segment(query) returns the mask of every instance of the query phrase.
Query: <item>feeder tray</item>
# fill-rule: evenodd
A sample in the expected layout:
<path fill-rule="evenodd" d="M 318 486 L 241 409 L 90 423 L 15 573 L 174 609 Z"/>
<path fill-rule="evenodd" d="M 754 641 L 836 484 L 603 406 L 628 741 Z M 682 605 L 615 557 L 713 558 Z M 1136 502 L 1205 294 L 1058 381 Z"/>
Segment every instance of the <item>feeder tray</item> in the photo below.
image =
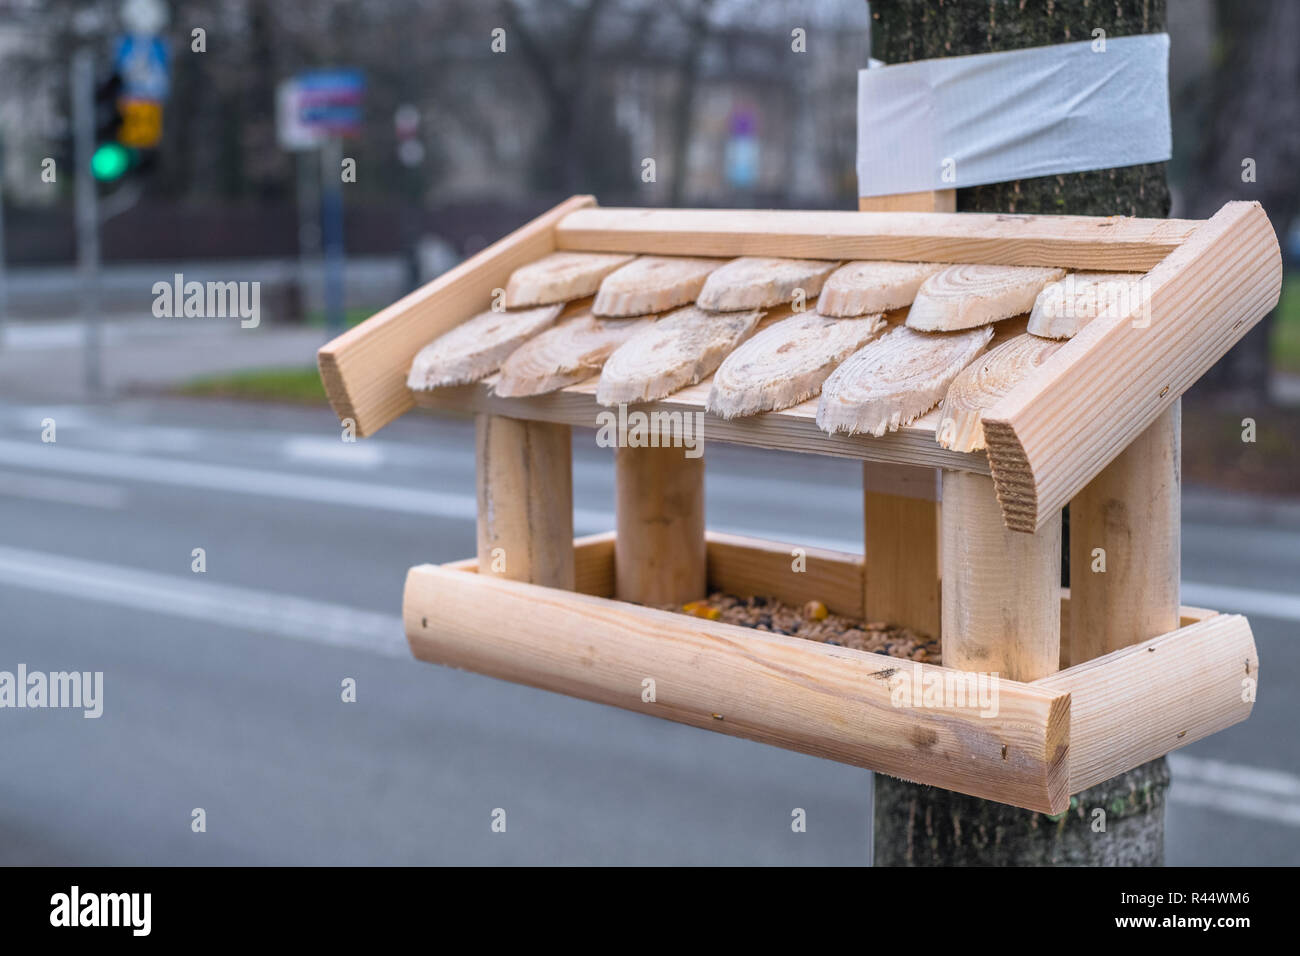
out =
<path fill-rule="evenodd" d="M 1177 605 L 1179 396 L 1277 303 L 1282 278 L 1278 242 L 1258 203 L 1229 203 L 1207 221 L 940 213 L 607 209 L 576 196 L 326 345 L 318 359 L 331 406 L 364 437 L 413 408 L 475 413 L 478 425 L 478 557 L 409 571 L 403 604 L 407 637 L 417 658 L 618 706 L 1045 813 L 1063 812 L 1072 794 L 1245 719 L 1252 709 L 1259 661 L 1245 618 Z M 502 397 L 475 353 L 476 382 L 428 388 L 407 386 L 417 352 L 510 294 L 535 311 L 555 288 L 567 301 L 558 322 L 593 321 L 590 302 L 636 303 L 635 278 L 654 273 L 654 257 L 684 257 L 653 302 L 723 303 L 731 332 L 704 326 L 711 313 L 676 319 L 693 337 L 658 330 L 674 346 L 708 339 L 691 378 L 640 404 L 659 446 L 670 446 L 685 414 L 700 415 L 705 439 L 864 461 L 865 555 L 846 554 L 705 531 L 702 460 L 673 447 L 617 447 L 617 532 L 573 540 L 570 429 L 602 425 L 600 354 L 586 377 L 538 395 Z M 655 607 L 702 598 L 712 590 L 794 603 L 820 600 L 834 613 L 903 625 L 942 638 L 943 667 L 673 613 Z M 800 319 L 804 367 L 812 398 L 777 388 L 783 408 L 732 417 L 717 415 L 716 363 L 734 354 L 742 387 L 754 373 L 735 350 L 783 322 Z M 884 303 L 877 330 L 835 328 L 869 342 L 838 355 L 798 308 L 816 311 L 818 291 L 838 309 L 855 298 L 837 285 L 836 266 L 861 260 L 929 264 L 912 313 L 870 293 L 862 301 Z M 1026 321 L 1024 303 L 1069 272 L 1086 288 L 1094 273 L 1131 275 L 1134 296 L 1099 312 L 1055 345 L 1025 330 L 1062 325 L 1060 309 Z M 800 259 L 767 267 L 730 289 L 701 259 Z M 882 384 L 905 362 L 931 366 L 885 393 L 883 434 L 869 434 Z M 961 694 L 975 672 L 997 675 L 997 712 Z M 1060 515 L 1070 505 L 1073 591 L 1060 588 Z M 548 286 L 546 257 L 556 252 L 605 254 L 600 260 L 569 256 Z M 931 700 L 913 700 L 904 686 L 937 689 Z M 767 311 L 753 323 L 736 317 L 746 307 Z M 610 347 L 636 350 L 635 337 Z"/>

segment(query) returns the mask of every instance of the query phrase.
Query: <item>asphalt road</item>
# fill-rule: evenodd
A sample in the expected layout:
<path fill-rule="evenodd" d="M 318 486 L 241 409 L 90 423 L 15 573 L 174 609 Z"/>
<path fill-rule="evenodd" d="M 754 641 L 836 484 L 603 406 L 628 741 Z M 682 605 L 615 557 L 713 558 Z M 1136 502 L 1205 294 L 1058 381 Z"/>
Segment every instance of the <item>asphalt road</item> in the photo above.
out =
<path fill-rule="evenodd" d="M 410 564 L 467 557 L 474 549 L 473 433 L 469 422 L 409 416 L 372 440 L 345 446 L 329 411 L 137 399 L 104 406 L 0 405 L 0 669 L 104 671 L 104 715 L 93 721 L 72 710 L 0 710 L 0 862 L 52 864 L 378 864 L 393 863 L 860 864 L 870 860 L 870 774 L 853 768 L 413 661 L 407 657 L 398 617 L 403 576 Z M 1300 516 L 1189 494 L 1184 536 L 1185 601 L 1250 612 L 1264 676 L 1253 719 L 1179 753 L 1168 821 L 1169 864 L 1300 863 L 1300 701 L 1290 691 L 1300 674 Z M 859 468 L 849 461 L 772 455 L 712 444 L 708 479 L 710 526 L 814 544 L 852 546 L 860 523 Z M 576 523 L 580 532 L 612 527 L 612 472 L 608 454 L 581 432 L 575 436 Z M 791 810 L 807 810 L 807 833 L 791 832 Z M 341 681 L 356 679 L 357 702 L 341 701 Z M 39 441 L 45 418 L 56 421 L 57 443 Z M 194 548 L 205 549 L 206 573 L 191 572 Z M 206 812 L 206 833 L 190 829 L 195 807 Z M 506 833 L 490 830 L 496 808 L 506 810 Z"/>

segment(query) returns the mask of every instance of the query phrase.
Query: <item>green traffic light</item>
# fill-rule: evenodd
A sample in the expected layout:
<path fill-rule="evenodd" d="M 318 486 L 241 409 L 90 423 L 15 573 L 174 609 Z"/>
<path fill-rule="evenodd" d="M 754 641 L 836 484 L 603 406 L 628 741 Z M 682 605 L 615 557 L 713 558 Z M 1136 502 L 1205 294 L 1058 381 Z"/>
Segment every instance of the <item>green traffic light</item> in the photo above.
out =
<path fill-rule="evenodd" d="M 98 146 L 91 158 L 91 170 L 94 177 L 101 181 L 112 181 L 118 179 L 127 172 L 131 161 L 130 151 L 119 143 L 111 142 Z"/>

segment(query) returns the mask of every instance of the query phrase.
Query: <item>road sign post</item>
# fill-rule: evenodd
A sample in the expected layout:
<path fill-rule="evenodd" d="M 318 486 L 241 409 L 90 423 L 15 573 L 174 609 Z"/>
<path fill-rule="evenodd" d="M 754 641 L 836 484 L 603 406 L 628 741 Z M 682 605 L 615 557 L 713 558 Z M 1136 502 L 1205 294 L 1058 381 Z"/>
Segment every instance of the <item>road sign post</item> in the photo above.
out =
<path fill-rule="evenodd" d="M 342 197 L 342 138 L 359 135 L 361 128 L 361 105 L 365 87 L 364 76 L 355 69 L 309 71 L 283 83 L 277 89 L 277 131 L 281 147 L 291 151 L 320 150 L 320 233 L 309 219 L 303 179 L 306 164 L 300 164 L 299 213 L 300 262 L 305 268 L 306 258 L 316 250 L 309 248 L 308 238 L 319 234 L 324 248 L 324 302 L 328 327 L 336 334 L 344 327 L 345 282 L 344 278 L 345 260 Z"/>
<path fill-rule="evenodd" d="M 84 324 L 84 379 L 87 392 L 97 396 L 103 389 L 102 366 L 102 319 L 98 314 L 100 263 L 98 200 L 91 163 L 95 150 L 94 105 L 94 68 L 93 55 L 89 48 L 83 46 L 75 51 L 71 62 L 70 81 L 73 103 L 75 174 L 75 211 L 81 316 Z"/>
<path fill-rule="evenodd" d="M 345 266 L 341 180 L 342 144 L 340 138 L 329 137 L 321 150 L 322 227 L 325 273 L 324 301 L 327 324 L 331 334 L 336 336 L 345 326 L 344 305 L 345 286 L 344 279 Z"/>

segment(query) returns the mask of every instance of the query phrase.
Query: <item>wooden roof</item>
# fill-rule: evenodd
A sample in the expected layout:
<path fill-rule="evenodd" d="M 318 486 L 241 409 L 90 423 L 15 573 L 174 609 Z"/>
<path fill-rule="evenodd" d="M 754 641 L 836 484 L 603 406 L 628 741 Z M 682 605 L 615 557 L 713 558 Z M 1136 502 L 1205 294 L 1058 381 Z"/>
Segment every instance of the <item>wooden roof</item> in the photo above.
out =
<path fill-rule="evenodd" d="M 594 366 L 591 377 L 540 395 L 507 398 L 494 393 L 491 373 L 519 342 L 490 318 L 474 358 L 475 382 L 427 389 L 406 387 L 413 360 L 428 344 L 507 297 L 535 315 L 548 296 L 575 299 L 601 291 L 601 303 L 637 302 L 616 270 L 640 280 L 649 270 L 632 256 L 708 257 L 723 262 L 745 256 L 814 261 L 786 264 L 790 281 L 778 280 L 783 264 L 727 267 L 750 285 L 728 290 L 720 270 L 713 285 L 697 292 L 709 266 L 672 269 L 672 295 L 645 301 L 681 304 L 683 294 L 721 308 L 765 310 L 760 322 L 728 319 L 730 333 L 695 334 L 708 316 L 679 316 L 673 320 L 695 336 L 674 336 L 673 346 L 707 349 L 706 378 L 655 380 L 671 390 L 635 407 L 647 411 L 704 413 L 705 439 L 864 459 L 991 473 L 1008 527 L 1030 532 L 1065 504 L 1278 302 L 1282 258 L 1273 230 L 1258 203 L 1230 203 L 1206 221 L 985 214 L 602 209 L 589 197 L 574 197 L 324 346 L 318 354 L 322 377 L 335 412 L 367 436 L 416 405 L 597 427 L 599 376 Z M 878 382 L 931 341 L 958 356 L 939 380 L 904 379 L 915 392 L 894 429 L 880 435 L 851 433 L 864 418 L 823 413 L 823 426 L 848 420 L 847 430 L 829 432 L 819 425 L 817 395 L 781 408 L 729 418 L 707 412 L 716 364 L 754 334 L 817 306 L 816 293 L 838 264 L 861 259 L 981 267 L 937 272 L 926 279 L 910 323 L 906 306 L 883 314 L 875 338 L 853 318 L 827 320 L 825 334 L 810 319 L 788 323 L 792 348 L 825 350 L 822 362 L 803 363 L 814 393 L 828 374 L 857 380 L 828 382 L 825 388 L 858 409 L 875 402 Z M 1141 276 L 1130 297 L 1087 322 L 1067 341 L 1039 348 L 1017 314 L 1063 271 Z M 1038 267 L 1007 271 L 1038 285 L 1031 289 L 984 288 L 989 266 Z M 966 418 L 958 434 L 944 433 L 944 394 L 963 407 Z M 556 256 L 559 279 L 547 286 L 547 256 L 557 252 L 602 253 L 599 257 Z M 833 332 L 850 345 L 873 338 L 849 357 L 833 350 L 827 340 Z M 566 315 L 587 314 L 592 299 L 566 305 Z M 949 341 L 963 335 L 984 340 L 964 349 Z M 993 321 L 992 341 L 976 332 Z M 968 365 L 959 389 L 951 382 Z"/>

